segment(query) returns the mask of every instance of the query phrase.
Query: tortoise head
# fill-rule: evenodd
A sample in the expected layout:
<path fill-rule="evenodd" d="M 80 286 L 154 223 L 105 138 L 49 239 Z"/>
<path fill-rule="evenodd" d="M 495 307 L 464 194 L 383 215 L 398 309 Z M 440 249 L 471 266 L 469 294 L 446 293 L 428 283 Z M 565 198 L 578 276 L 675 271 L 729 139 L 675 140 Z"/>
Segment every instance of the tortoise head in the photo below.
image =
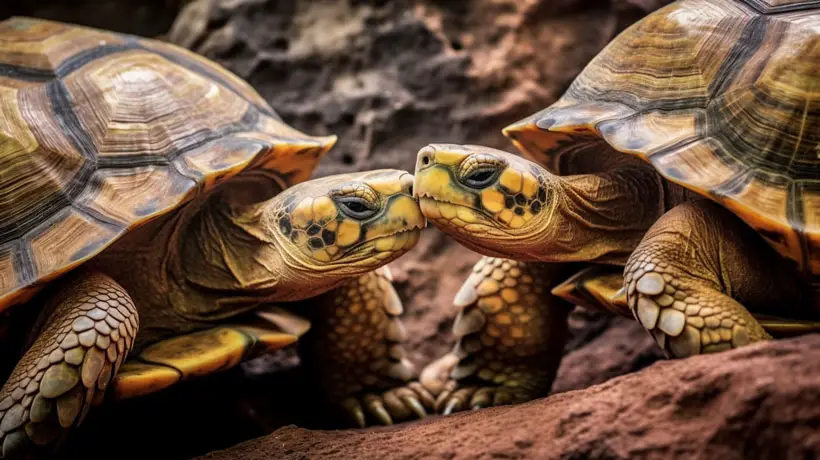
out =
<path fill-rule="evenodd" d="M 378 170 L 368 172 L 337 175 L 304 182 L 286 190 L 276 197 L 268 209 L 267 216 L 269 231 L 276 239 L 282 251 L 286 252 L 289 260 L 306 270 L 331 274 L 337 272 L 348 274 L 368 272 L 395 259 L 414 246 L 425 223 L 417 203 L 412 196 L 413 176 L 407 172 L 394 170 Z"/>
<path fill-rule="evenodd" d="M 309 298 L 334 288 L 347 279 L 367 273 L 396 259 L 414 246 L 426 221 L 412 195 L 413 175 L 391 169 L 318 178 L 295 185 L 270 198 L 257 201 L 238 187 L 229 187 L 193 219 L 182 242 L 183 250 L 181 256 L 186 286 L 210 295 L 247 298 L 255 301 L 293 301 Z"/>
<path fill-rule="evenodd" d="M 536 244 L 537 236 L 547 223 L 554 208 L 551 190 L 556 185 L 553 176 L 541 167 L 518 156 L 492 148 L 467 145 L 431 144 L 421 149 L 418 154 L 414 189 L 423 213 L 433 224 L 466 246 L 486 255 L 527 258 L 528 247 Z"/>

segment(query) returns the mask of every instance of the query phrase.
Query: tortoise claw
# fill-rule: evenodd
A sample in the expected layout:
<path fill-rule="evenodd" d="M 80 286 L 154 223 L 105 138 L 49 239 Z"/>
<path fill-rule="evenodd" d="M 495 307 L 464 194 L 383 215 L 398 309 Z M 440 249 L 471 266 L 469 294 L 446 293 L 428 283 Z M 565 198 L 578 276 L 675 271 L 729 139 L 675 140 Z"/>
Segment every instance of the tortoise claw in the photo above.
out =
<path fill-rule="evenodd" d="M 372 395 L 367 395 L 365 398 L 367 407 L 371 414 L 375 416 L 383 425 L 392 425 L 393 421 L 390 415 L 386 409 L 382 401 L 379 397 Z"/>
<path fill-rule="evenodd" d="M 345 411 L 356 424 L 361 428 L 366 428 L 366 421 L 364 412 L 360 403 L 354 398 L 346 398 L 341 404 Z"/>
<path fill-rule="evenodd" d="M 368 393 L 358 396 L 352 396 L 343 400 L 340 405 L 351 419 L 361 428 L 366 427 L 368 423 L 367 418 L 373 418 L 381 425 L 390 425 L 402 421 L 425 418 L 429 413 L 434 413 L 435 400 L 418 382 L 413 382 L 400 388 L 391 389 L 379 394 L 375 393 Z"/>
<path fill-rule="evenodd" d="M 444 415 L 449 415 L 459 410 L 460 408 L 461 403 L 459 400 L 455 399 L 450 399 L 447 404 L 442 413 Z"/>
<path fill-rule="evenodd" d="M 427 413 L 420 401 L 413 397 L 409 397 L 405 396 L 400 398 L 404 403 L 413 413 L 416 417 L 420 419 L 426 417 Z"/>

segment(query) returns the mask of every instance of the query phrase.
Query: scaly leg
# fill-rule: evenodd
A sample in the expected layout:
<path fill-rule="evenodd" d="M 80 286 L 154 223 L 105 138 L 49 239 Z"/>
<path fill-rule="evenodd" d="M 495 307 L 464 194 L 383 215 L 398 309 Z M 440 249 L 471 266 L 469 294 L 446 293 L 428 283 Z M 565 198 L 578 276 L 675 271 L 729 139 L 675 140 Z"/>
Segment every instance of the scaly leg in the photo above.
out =
<path fill-rule="evenodd" d="M 526 263 L 496 258 L 486 257 L 477 263 L 454 300 L 455 305 L 462 308 L 453 326 L 453 331 L 458 340 L 455 350 L 425 368 L 421 377 L 422 384 L 437 396 L 436 409 L 446 414 L 465 409 L 523 402 L 545 395 L 549 392 L 559 364 L 567 336 L 567 317 L 572 305 L 550 294 L 551 287 L 572 271 L 569 264 Z"/>
<path fill-rule="evenodd" d="M 340 404 L 359 426 L 366 426 L 365 410 L 382 424 L 389 425 L 395 420 L 424 417 L 434 402 L 432 397 L 419 383 L 409 383 L 416 375 L 415 368 L 406 357 L 402 345 L 408 335 L 399 317 L 403 310 L 401 301 L 391 283 L 392 279 L 387 268 L 383 268 L 349 281 L 318 299 L 319 303 L 313 323 L 312 337 L 307 342 L 304 357 L 314 371 L 327 398 L 332 402 Z"/>
<path fill-rule="evenodd" d="M 90 406 L 101 402 L 104 392 L 132 347 L 139 325 L 138 313 L 130 297 L 121 286 L 105 275 L 94 273 L 85 273 L 72 276 L 66 280 L 45 307 L 42 328 L 31 346 L 18 363 L 0 392 L 0 442 L 4 458 L 47 455 L 72 428 L 80 424 Z"/>
<path fill-rule="evenodd" d="M 636 317 L 670 357 L 685 357 L 697 354 L 724 350 L 771 338 L 744 305 L 758 312 L 775 312 L 785 316 L 798 312 L 808 299 L 807 292 L 796 271 L 767 244 L 760 235 L 723 207 L 705 199 L 677 206 L 665 214 L 647 233 L 629 259 L 624 274 L 628 305 Z"/>

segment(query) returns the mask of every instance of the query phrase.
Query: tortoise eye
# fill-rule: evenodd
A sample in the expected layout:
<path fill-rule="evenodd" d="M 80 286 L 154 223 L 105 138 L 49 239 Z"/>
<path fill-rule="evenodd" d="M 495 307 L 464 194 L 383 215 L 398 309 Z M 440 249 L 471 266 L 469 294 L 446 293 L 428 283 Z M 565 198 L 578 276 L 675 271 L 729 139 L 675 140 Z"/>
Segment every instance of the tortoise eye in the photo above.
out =
<path fill-rule="evenodd" d="M 482 168 L 471 172 L 463 178 L 463 182 L 467 185 L 474 188 L 480 188 L 488 186 L 494 182 L 498 174 L 498 169 L 492 169 Z"/>
<path fill-rule="evenodd" d="M 350 217 L 357 219 L 365 219 L 371 217 L 376 214 L 377 210 L 376 206 L 364 199 L 359 197 L 335 197 L 335 199 L 343 213 Z"/>

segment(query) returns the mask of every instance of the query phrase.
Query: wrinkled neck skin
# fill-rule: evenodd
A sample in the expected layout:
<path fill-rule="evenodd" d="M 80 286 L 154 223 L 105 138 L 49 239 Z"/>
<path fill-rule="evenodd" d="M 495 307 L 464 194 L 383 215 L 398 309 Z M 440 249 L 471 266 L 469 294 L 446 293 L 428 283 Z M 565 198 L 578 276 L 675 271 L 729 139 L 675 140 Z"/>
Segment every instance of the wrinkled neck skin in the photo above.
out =
<path fill-rule="evenodd" d="M 262 303 L 295 301 L 309 298 L 334 288 L 350 277 L 363 273 L 364 269 L 353 266 L 342 269 L 307 265 L 291 253 L 294 249 L 286 247 L 287 242 L 281 240 L 278 232 L 270 231 L 269 217 L 280 205 L 276 197 L 263 203 L 247 206 L 233 207 L 223 202 L 206 203 L 181 231 L 179 255 L 169 269 L 177 287 L 172 303 L 175 310 L 182 315 L 195 320 L 220 320 L 257 307 Z"/>
<path fill-rule="evenodd" d="M 548 195 L 553 197 L 551 205 L 536 224 L 538 229 L 529 233 L 531 241 L 526 244 L 528 256 L 535 260 L 549 262 L 589 261 L 622 265 L 640 241 L 647 229 L 665 212 L 664 187 L 661 177 L 648 167 L 626 167 L 603 173 L 565 176 L 555 176 L 550 174 Z"/>

